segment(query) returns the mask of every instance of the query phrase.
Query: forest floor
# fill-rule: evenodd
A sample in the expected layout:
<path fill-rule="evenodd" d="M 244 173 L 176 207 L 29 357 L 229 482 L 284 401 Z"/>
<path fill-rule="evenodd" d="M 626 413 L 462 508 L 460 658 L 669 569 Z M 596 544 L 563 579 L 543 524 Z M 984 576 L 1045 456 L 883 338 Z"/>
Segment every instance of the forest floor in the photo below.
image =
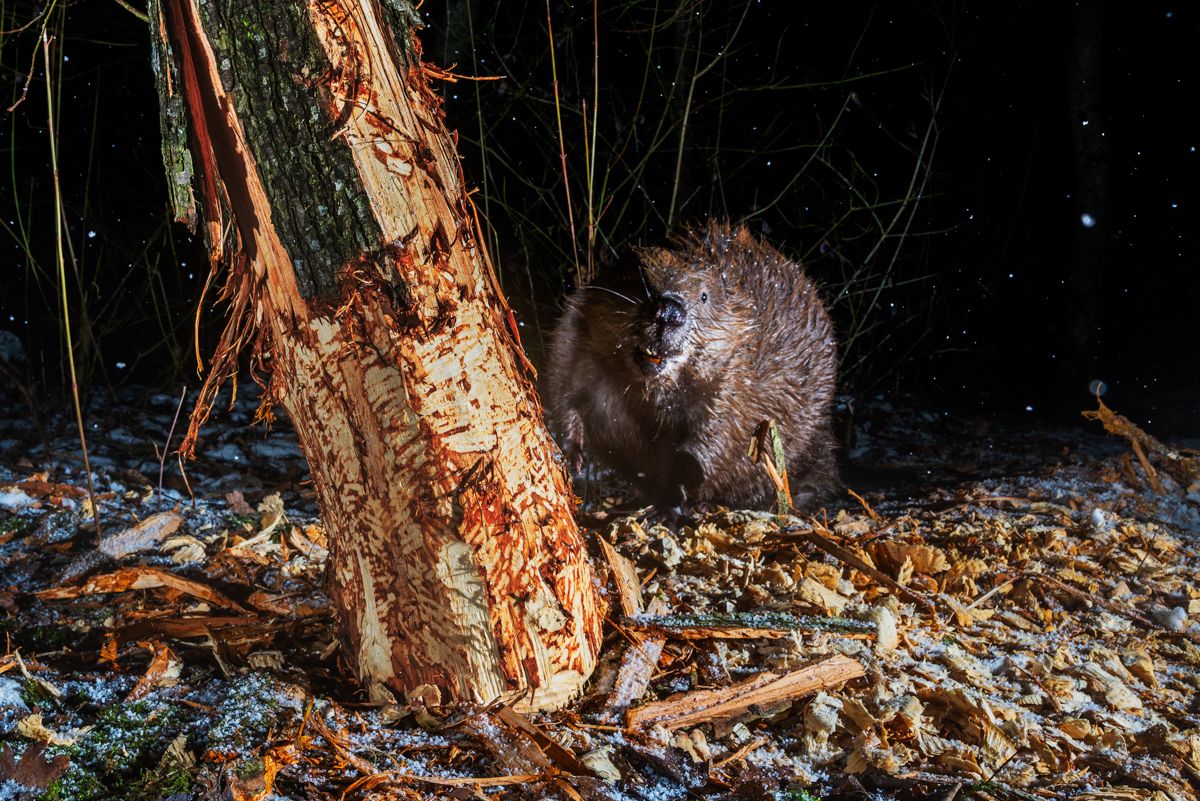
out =
<path fill-rule="evenodd" d="M 88 427 L 102 541 L 98 540 L 70 417 L 34 419 L 17 398 L 0 402 L 0 799 L 288 799 L 292 801 L 447 798 L 680 799 L 1200 799 L 1200 465 L 1192 442 L 1163 445 L 1112 415 L 1071 425 L 971 417 L 883 399 L 858 404 L 845 479 L 858 494 L 811 518 L 717 510 L 669 528 L 623 508 L 601 483 L 586 484 L 583 517 L 596 566 L 609 576 L 609 621 L 602 662 L 582 699 L 561 712 L 528 717 L 504 705 L 427 707 L 417 697 L 379 708 L 365 702 L 340 659 L 322 579 L 327 549 L 301 455 L 286 425 L 253 428 L 254 388 L 209 423 L 186 478 L 173 454 L 160 463 L 179 398 L 131 390 L 90 408 Z"/>

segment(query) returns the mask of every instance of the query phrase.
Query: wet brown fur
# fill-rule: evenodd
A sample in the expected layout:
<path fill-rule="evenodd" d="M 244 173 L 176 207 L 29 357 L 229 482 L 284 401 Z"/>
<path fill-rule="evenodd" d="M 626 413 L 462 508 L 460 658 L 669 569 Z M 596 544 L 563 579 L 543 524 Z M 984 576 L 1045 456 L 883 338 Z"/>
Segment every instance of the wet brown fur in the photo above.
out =
<path fill-rule="evenodd" d="M 552 424 L 563 439 L 566 455 L 576 461 L 584 451 L 662 509 L 694 501 L 715 501 L 738 507 L 769 507 L 775 491 L 762 467 L 751 462 L 746 451 L 760 421 L 774 418 L 784 440 L 791 488 L 797 508 L 810 508 L 839 486 L 831 424 L 837 360 L 833 327 L 822 302 L 800 265 L 741 228 L 715 223 L 677 237 L 669 247 L 638 250 L 642 279 L 619 293 L 588 286 L 573 294 L 553 337 L 548 374 L 548 398 Z M 652 321 L 654 299 L 665 296 L 678 300 L 686 311 L 686 321 L 665 337 Z M 661 355 L 661 361 L 647 367 L 645 353 Z"/>

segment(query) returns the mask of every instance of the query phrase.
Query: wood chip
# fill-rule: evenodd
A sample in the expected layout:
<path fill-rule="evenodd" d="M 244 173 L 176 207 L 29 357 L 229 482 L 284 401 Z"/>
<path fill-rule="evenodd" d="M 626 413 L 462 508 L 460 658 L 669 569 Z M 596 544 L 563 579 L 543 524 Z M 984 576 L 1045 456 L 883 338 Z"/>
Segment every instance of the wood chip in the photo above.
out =
<path fill-rule="evenodd" d="M 634 564 L 617 552 L 615 548 L 602 537 L 599 537 L 600 546 L 611 569 L 622 614 L 627 617 L 633 617 L 642 613 L 643 609 L 643 601 L 640 582 L 637 576 Z"/>

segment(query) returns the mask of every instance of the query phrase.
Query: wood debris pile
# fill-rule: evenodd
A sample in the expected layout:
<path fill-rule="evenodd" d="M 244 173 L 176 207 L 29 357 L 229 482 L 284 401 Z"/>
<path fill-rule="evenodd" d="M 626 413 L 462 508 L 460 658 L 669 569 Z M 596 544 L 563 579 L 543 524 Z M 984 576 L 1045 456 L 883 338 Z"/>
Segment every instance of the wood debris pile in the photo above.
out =
<path fill-rule="evenodd" d="M 77 481 L 0 471 L 0 598 L 9 644 L 0 664 L 0 796 L 18 798 L 422 799 L 426 798 L 711 799 L 958 798 L 1198 799 L 1200 782 L 1200 473 L 1194 453 L 1165 447 L 1108 412 L 1104 423 L 1137 443 L 1131 453 L 1087 459 L 1034 474 L 947 487 L 911 499 L 870 495 L 812 519 L 720 510 L 670 528 L 635 517 L 614 518 L 592 530 L 596 561 L 608 575 L 609 626 L 603 661 L 585 694 L 569 709 L 535 718 L 518 712 L 520 698 L 486 707 L 441 706 L 435 688 L 425 688 L 380 709 L 364 702 L 341 664 L 321 583 L 326 544 L 319 526 L 290 521 L 277 498 L 251 509 L 243 499 L 157 510 L 152 492 L 108 486 L 101 513 L 131 516 L 97 547 L 79 526 Z"/>

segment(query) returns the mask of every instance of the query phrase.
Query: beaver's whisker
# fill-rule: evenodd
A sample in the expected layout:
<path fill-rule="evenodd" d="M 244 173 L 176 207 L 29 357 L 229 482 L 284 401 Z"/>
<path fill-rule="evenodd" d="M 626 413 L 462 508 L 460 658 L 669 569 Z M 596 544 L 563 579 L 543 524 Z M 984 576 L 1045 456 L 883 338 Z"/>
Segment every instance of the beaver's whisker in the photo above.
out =
<path fill-rule="evenodd" d="M 606 287 L 595 285 L 582 286 L 582 289 L 589 290 L 593 290 L 607 292 L 633 305 L 637 305 L 638 302 L 631 298 L 621 293 Z"/>

